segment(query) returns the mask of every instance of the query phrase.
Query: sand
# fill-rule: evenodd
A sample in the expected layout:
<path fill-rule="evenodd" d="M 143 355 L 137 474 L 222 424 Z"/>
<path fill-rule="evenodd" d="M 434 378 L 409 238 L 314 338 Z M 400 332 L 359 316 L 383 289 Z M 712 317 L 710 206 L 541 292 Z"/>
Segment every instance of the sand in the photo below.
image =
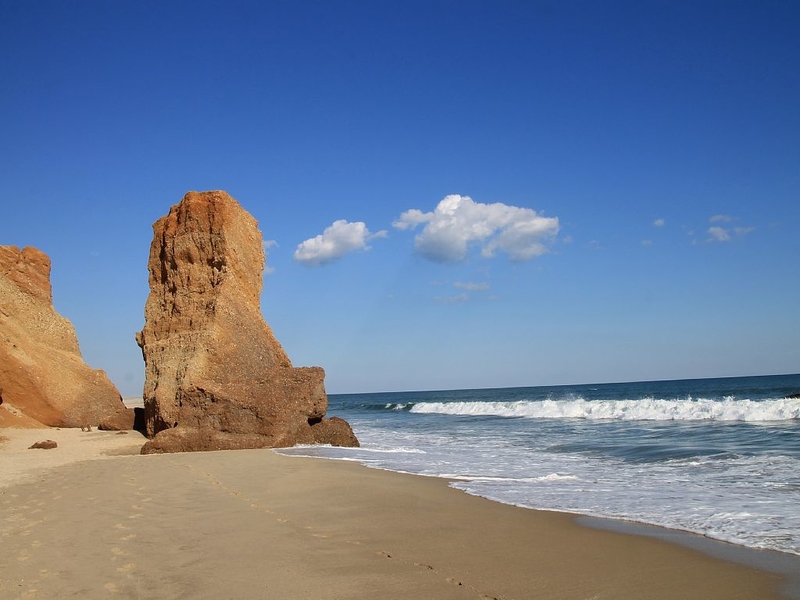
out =
<path fill-rule="evenodd" d="M 778 598 L 779 577 L 720 560 L 697 551 L 651 538 L 583 527 L 571 515 L 524 509 L 498 504 L 449 488 L 444 480 L 372 470 L 355 463 L 288 457 L 269 450 L 255 450 L 144 456 L 131 455 L 144 441 L 139 434 L 72 430 L 3 430 L 8 440 L 0 445 L 0 598 L 253 599 L 540 599 L 743 599 Z M 27 450 L 34 441 L 49 438 L 59 442 L 54 450 Z"/>

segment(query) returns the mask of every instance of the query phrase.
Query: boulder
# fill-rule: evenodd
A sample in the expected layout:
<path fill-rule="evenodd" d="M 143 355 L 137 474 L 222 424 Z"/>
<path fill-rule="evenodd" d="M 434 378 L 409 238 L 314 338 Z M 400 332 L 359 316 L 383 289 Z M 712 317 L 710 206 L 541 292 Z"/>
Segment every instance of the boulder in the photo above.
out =
<path fill-rule="evenodd" d="M 48 439 L 46 440 L 38 441 L 29 447 L 29 449 L 52 449 L 57 448 L 57 442 L 53 440 Z"/>
<path fill-rule="evenodd" d="M 146 436 L 153 438 L 143 447 L 143 453 L 291 446 L 300 443 L 326 443 L 359 444 L 346 421 L 324 419 L 328 407 L 322 367 L 295 368 L 261 314 L 260 300 L 265 259 L 262 236 L 255 219 L 224 191 L 190 192 L 153 226 L 154 234 L 148 263 L 150 292 L 145 308 L 145 328 L 135 336 L 145 361 L 144 414 Z"/>
<path fill-rule="evenodd" d="M 124 406 L 120 393 L 103 371 L 93 369 L 84 363 L 74 328 L 68 320 L 56 312 L 53 306 L 50 278 L 51 262 L 47 255 L 33 247 L 0 246 L 0 382 L 3 388 L 0 403 L 0 427 L 78 427 L 106 422 L 120 429 L 130 429 L 133 424 L 133 413 Z"/>

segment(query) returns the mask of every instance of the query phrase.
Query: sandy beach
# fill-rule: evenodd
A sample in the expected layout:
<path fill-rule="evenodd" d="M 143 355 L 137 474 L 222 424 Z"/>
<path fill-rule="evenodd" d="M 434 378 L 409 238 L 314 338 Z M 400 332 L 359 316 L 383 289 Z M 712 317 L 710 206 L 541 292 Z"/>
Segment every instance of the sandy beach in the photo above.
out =
<path fill-rule="evenodd" d="M 137 432 L 6 429 L 0 442 L 0 598 L 270 598 L 375 599 L 406 598 L 467 599 L 742 599 L 779 598 L 780 578 L 656 539 L 580 526 L 572 515 L 522 509 L 474 497 L 448 487 L 444 480 L 373 470 L 354 463 L 286 457 L 269 450 L 253 450 L 145 456 L 135 455 L 144 440 Z M 57 440 L 58 449 L 29 451 L 28 446 L 41 439 Z"/>

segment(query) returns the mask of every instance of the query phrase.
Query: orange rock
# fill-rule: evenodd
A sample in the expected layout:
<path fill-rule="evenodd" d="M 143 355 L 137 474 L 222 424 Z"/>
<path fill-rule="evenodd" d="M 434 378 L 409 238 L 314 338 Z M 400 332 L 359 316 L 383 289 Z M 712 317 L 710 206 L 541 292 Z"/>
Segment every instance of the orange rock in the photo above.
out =
<path fill-rule="evenodd" d="M 47 440 L 38 441 L 29 447 L 29 449 L 52 449 L 57 448 L 58 445 L 56 441 L 47 439 Z"/>
<path fill-rule="evenodd" d="M 70 322 L 53 309 L 50 279 L 51 262 L 47 255 L 32 246 L 20 250 L 14 246 L 0 246 L 0 384 L 3 388 L 0 398 L 0 427 L 35 427 L 50 426 L 75 427 L 106 422 L 120 429 L 130 429 L 133 424 L 133 412 L 125 408 L 119 392 L 103 371 L 92 369 L 83 362 L 74 328 Z"/>
<path fill-rule="evenodd" d="M 148 262 L 150 291 L 145 310 L 145 328 L 136 335 L 146 363 L 144 398 L 146 431 L 153 439 L 144 446 L 143 453 L 239 448 L 292 446 L 297 443 L 347 441 L 349 446 L 358 444 L 348 424 L 340 419 L 331 424 L 323 418 L 328 407 L 322 367 L 295 368 L 261 314 L 260 299 L 265 261 L 262 236 L 255 219 L 224 191 L 188 192 L 184 199 L 153 225 L 154 237 Z"/>

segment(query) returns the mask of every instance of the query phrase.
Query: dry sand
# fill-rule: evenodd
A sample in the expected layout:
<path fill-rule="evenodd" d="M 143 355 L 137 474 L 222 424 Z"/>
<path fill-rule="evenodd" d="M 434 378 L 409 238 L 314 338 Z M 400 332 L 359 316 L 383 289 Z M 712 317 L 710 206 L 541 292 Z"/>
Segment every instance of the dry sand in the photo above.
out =
<path fill-rule="evenodd" d="M 268 450 L 255 450 L 144 456 L 119 456 L 137 451 L 143 440 L 137 433 L 36 430 L 3 430 L 9 440 L 0 444 L 0 598 L 267 599 L 590 599 L 743 599 L 777 598 L 778 577 L 712 558 L 696 551 L 654 539 L 578 526 L 570 515 L 522 509 L 498 504 L 451 489 L 443 480 L 373 470 L 354 463 L 285 457 Z M 35 440 L 56 439 L 58 449 L 27 450 Z"/>

